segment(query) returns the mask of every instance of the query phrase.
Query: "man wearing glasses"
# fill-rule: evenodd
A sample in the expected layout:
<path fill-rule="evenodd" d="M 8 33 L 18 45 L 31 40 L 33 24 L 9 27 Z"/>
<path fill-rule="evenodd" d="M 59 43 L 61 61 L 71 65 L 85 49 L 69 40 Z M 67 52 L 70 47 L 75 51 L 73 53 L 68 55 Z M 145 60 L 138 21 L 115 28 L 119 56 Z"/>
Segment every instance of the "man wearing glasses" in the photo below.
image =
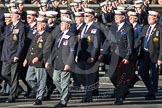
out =
<path fill-rule="evenodd" d="M 89 8 L 84 8 L 85 13 L 84 14 L 84 20 L 86 24 L 83 29 L 79 36 L 78 36 L 80 40 L 79 39 L 79 43 L 75 60 L 76 64 L 77 62 L 76 71 L 78 73 L 84 75 L 85 82 L 84 84 L 86 95 L 82 102 L 91 102 L 93 101 L 92 96 L 92 91 L 98 89 L 98 83 L 95 83 L 95 80 L 97 76 L 98 68 L 99 63 L 97 59 L 99 54 L 100 48 L 100 30 L 95 26 L 94 19 L 94 10 Z"/>
<path fill-rule="evenodd" d="M 159 67 L 162 63 L 162 36 L 161 25 L 157 23 L 158 21 L 158 17 L 159 13 L 155 11 L 148 11 L 149 15 L 148 16 L 148 25 L 145 25 L 142 30 L 141 40 L 139 42 L 141 47 L 141 51 L 139 61 L 139 73 L 144 83 L 148 90 L 148 92 L 146 96 L 145 97 L 146 100 L 154 100 L 156 99 L 156 95 L 158 86 L 158 65 Z M 150 73 L 149 71 L 150 69 Z"/>
<path fill-rule="evenodd" d="M 16 97 L 16 92 L 18 85 L 18 71 L 17 71 L 19 63 L 20 63 L 20 59 L 22 51 L 24 45 L 25 35 L 25 28 L 24 24 L 20 21 L 20 14 L 19 14 L 17 9 L 11 9 L 11 17 L 12 23 L 7 26 L 9 26 L 9 30 L 8 31 L 5 35 L 4 43 L 3 46 L 1 59 L 3 62 L 2 71 L 2 75 L 5 79 L 10 85 L 11 87 L 10 94 L 7 101 L 5 102 L 9 103 L 14 102 Z"/>
<path fill-rule="evenodd" d="M 26 56 L 30 45 L 33 39 L 34 38 L 37 31 L 36 28 L 37 30 L 36 23 L 37 23 L 36 20 L 36 15 L 37 17 L 36 11 L 30 10 L 25 11 L 27 12 L 27 20 L 26 18 L 28 25 L 27 23 L 26 29 L 27 27 L 26 32 L 27 36 L 26 37 L 24 46 L 23 51 L 23 55 L 22 64 Z M 31 98 L 35 97 L 35 90 L 30 87 L 26 81 L 27 80 L 25 80 L 28 67 L 29 66 L 23 67 L 21 65 L 21 69 L 22 67 L 20 74 L 21 72 L 21 76 L 23 76 L 24 81 L 27 86 L 27 91 L 25 95 L 23 96 L 26 98 Z"/>

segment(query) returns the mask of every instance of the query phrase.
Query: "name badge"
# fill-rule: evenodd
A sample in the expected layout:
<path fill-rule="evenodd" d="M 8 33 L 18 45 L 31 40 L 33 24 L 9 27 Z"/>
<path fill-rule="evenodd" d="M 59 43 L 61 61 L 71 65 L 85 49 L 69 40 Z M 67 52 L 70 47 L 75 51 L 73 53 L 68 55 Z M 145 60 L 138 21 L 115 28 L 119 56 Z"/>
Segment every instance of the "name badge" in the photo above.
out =
<path fill-rule="evenodd" d="M 67 46 L 68 44 L 68 40 L 64 40 L 63 43 L 64 46 Z"/>

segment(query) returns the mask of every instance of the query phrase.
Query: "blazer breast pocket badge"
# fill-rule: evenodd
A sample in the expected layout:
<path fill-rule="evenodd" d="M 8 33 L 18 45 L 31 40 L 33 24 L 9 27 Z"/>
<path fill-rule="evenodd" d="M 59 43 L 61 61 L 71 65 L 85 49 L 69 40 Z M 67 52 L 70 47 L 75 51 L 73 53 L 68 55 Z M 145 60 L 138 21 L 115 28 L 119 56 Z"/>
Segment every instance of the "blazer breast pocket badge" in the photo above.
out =
<path fill-rule="evenodd" d="M 63 43 L 64 46 L 67 46 L 68 44 L 68 40 L 64 40 Z"/>
<path fill-rule="evenodd" d="M 43 47 L 43 43 L 41 42 L 38 43 L 38 48 L 42 48 Z"/>
<path fill-rule="evenodd" d="M 88 43 L 92 42 L 91 36 L 87 36 L 87 39 Z"/>
<path fill-rule="evenodd" d="M 158 41 L 159 43 L 159 37 L 158 39 L 159 35 L 159 31 L 156 31 L 155 37 L 153 38 L 153 42 L 157 43 Z"/>

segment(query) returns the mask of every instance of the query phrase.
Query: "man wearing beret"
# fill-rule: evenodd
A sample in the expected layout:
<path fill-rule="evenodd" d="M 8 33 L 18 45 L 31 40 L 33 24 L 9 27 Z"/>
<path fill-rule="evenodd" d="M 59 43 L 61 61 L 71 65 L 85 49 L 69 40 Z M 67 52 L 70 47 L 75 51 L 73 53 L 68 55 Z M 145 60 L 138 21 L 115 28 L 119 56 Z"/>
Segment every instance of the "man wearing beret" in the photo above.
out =
<path fill-rule="evenodd" d="M 47 75 L 46 71 L 44 67 L 43 51 L 44 45 L 49 34 L 46 30 L 46 19 L 44 18 L 37 18 L 37 32 L 34 37 L 30 46 L 25 60 L 24 61 L 23 65 L 24 67 L 28 65 L 29 65 L 26 77 L 26 80 L 32 89 L 36 89 L 37 90 L 36 99 L 33 105 L 41 105 L 42 103 L 43 98 L 45 93 L 46 83 Z"/>
<path fill-rule="evenodd" d="M 9 84 L 10 84 L 11 88 L 9 97 L 7 101 L 5 102 L 14 102 L 16 97 L 16 92 L 18 85 L 18 71 L 17 71 L 20 58 L 21 52 L 22 54 L 22 49 L 24 45 L 25 33 L 25 28 L 24 24 L 20 21 L 20 16 L 17 9 L 12 9 L 11 12 L 11 17 L 12 23 L 9 24 L 8 27 L 9 28 L 7 34 L 6 32 L 5 37 L 3 47 L 1 59 L 3 62 L 2 71 L 2 75 Z"/>
<path fill-rule="evenodd" d="M 141 37 L 140 37 L 138 42 L 135 45 L 143 47 L 141 49 L 139 61 L 139 73 L 144 83 L 148 90 L 148 92 L 146 96 L 145 97 L 146 100 L 154 100 L 156 99 L 156 95 L 158 86 L 158 79 L 159 65 L 161 65 L 162 63 L 162 29 L 161 31 L 162 26 L 159 24 L 158 23 L 158 12 L 154 11 L 147 11 L 149 12 L 148 19 L 148 25 L 144 26 L 142 32 Z M 150 69 L 150 74 L 149 72 Z"/>

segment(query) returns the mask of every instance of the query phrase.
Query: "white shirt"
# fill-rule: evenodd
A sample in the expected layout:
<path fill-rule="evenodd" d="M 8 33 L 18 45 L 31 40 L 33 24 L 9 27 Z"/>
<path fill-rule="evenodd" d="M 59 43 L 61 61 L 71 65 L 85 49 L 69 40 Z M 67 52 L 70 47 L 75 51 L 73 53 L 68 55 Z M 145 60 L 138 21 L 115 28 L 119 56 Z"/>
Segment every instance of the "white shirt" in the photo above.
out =
<path fill-rule="evenodd" d="M 118 31 L 122 28 L 125 23 L 126 22 L 123 22 L 119 24 L 118 27 Z"/>
<path fill-rule="evenodd" d="M 14 23 L 13 22 L 13 26 L 17 25 L 19 21 L 19 20 Z"/>
<path fill-rule="evenodd" d="M 93 23 L 93 21 L 85 25 L 81 33 L 81 38 L 85 37 L 84 36 L 84 32 L 85 34 L 89 28 Z M 86 25 L 88 25 L 87 28 L 86 27 Z M 86 31 L 84 30 L 86 29 Z"/>
<path fill-rule="evenodd" d="M 68 29 L 65 31 L 64 31 L 62 36 L 60 40 L 59 41 L 58 47 L 59 47 L 61 43 L 63 38 L 66 37 L 66 33 L 70 30 Z"/>
<path fill-rule="evenodd" d="M 37 33 L 40 35 L 41 35 L 45 32 L 43 31 Z"/>
<path fill-rule="evenodd" d="M 134 23 L 133 24 L 133 28 L 136 26 L 137 22 L 136 22 Z"/>
<path fill-rule="evenodd" d="M 156 23 L 154 24 L 149 26 L 150 27 L 151 26 L 151 29 L 149 35 L 148 33 L 148 38 L 147 42 L 150 38 L 150 36 L 153 30 L 156 25 Z M 149 29 L 149 28 L 148 27 L 148 29 Z"/>
<path fill-rule="evenodd" d="M 32 22 L 34 23 L 30 24 L 30 27 L 33 28 L 36 23 L 37 22 Z"/>
<path fill-rule="evenodd" d="M 82 23 L 77 26 L 77 30 L 84 24 Z"/>

